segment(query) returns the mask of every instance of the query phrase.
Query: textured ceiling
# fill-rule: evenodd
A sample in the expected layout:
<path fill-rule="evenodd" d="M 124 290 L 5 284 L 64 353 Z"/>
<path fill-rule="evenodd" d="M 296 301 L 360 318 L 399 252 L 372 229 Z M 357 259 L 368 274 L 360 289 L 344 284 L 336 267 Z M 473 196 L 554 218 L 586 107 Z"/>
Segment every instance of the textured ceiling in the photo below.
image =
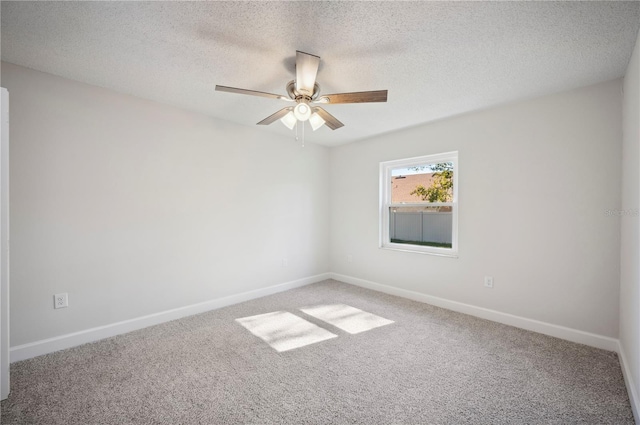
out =
<path fill-rule="evenodd" d="M 510 101 L 542 95 L 617 78 L 623 76 L 640 26 L 640 2 L 174 2 L 1 2 L 1 60 L 125 93 L 169 104 L 245 125 L 252 125 L 286 105 L 283 101 L 213 91 L 216 84 L 284 94 L 286 83 L 293 79 L 296 49 L 322 57 L 317 79 L 323 93 L 389 89 L 388 103 L 331 105 L 324 107 L 346 125 L 334 132 L 325 127 L 306 135 L 307 141 L 331 146 Z M 293 137 L 292 132 L 278 122 L 258 129 Z"/>

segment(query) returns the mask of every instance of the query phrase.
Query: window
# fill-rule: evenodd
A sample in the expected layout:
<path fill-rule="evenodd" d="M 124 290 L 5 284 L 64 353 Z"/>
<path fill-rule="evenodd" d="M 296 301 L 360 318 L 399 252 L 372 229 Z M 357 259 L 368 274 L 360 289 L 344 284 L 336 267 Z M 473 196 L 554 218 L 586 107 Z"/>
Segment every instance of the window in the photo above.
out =
<path fill-rule="evenodd" d="M 380 247 L 384 248 L 457 257 L 457 232 L 458 198 L 457 194 L 458 152 L 450 152 L 441 154 L 384 162 L 380 163 Z"/>

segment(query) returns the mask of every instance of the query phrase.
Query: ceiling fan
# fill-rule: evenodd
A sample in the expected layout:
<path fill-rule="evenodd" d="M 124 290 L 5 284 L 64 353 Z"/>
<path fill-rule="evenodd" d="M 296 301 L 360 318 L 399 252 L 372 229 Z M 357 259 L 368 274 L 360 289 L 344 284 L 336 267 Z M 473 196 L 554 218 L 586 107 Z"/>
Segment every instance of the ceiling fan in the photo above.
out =
<path fill-rule="evenodd" d="M 387 90 L 368 91 L 320 95 L 320 87 L 316 80 L 320 57 L 296 50 L 296 79 L 288 83 L 286 87 L 287 96 L 263 92 L 224 86 L 216 85 L 214 90 L 276 99 L 296 103 L 296 105 L 283 108 L 261 121 L 256 125 L 268 125 L 280 119 L 289 129 L 293 129 L 298 121 L 303 122 L 308 120 L 314 131 L 325 123 L 330 129 L 335 130 L 345 125 L 317 104 L 339 104 L 352 103 L 387 102 Z"/>

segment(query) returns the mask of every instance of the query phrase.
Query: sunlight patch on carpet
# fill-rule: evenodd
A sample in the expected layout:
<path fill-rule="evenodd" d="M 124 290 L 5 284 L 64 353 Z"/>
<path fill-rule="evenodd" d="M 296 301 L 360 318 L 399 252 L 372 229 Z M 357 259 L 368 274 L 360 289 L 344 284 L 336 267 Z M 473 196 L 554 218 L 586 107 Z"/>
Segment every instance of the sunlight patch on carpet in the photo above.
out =
<path fill-rule="evenodd" d="M 290 350 L 336 337 L 338 336 L 301 318 L 288 312 L 279 311 L 270 313 L 236 319 L 236 321 L 246 328 L 253 334 L 266 342 L 273 348 L 279 352 Z"/>
<path fill-rule="evenodd" d="M 393 321 L 381 317 L 361 310 L 344 304 L 328 304 L 302 308 L 300 310 L 304 313 L 328 323 L 351 334 L 355 334 L 393 323 Z"/>

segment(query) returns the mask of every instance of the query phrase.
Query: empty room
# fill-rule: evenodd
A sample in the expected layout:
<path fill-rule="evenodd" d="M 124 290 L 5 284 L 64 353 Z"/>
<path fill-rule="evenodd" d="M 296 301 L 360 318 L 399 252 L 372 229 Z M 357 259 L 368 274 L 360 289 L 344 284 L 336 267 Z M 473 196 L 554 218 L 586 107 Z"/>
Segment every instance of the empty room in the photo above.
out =
<path fill-rule="evenodd" d="M 295 1 L 1 2 L 0 283 L 0 423 L 38 425 L 163 424 L 640 424 L 640 1 L 403 2 Z"/>

